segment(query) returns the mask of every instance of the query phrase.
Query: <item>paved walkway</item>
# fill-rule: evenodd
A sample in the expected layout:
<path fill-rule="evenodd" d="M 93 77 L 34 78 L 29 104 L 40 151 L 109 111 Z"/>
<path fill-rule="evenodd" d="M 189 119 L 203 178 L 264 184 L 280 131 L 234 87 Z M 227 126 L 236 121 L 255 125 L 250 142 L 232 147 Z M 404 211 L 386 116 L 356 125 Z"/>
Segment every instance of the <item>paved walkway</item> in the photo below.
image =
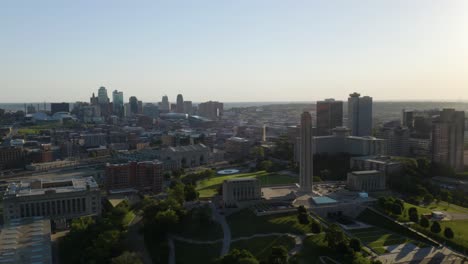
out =
<path fill-rule="evenodd" d="M 131 221 L 129 225 L 128 230 L 126 241 L 130 250 L 138 253 L 141 257 L 144 264 L 152 264 L 152 261 L 145 244 L 144 237 L 144 236 L 139 233 L 139 231 L 142 225 L 142 216 L 138 214 L 136 214 L 132 221 Z"/>
<path fill-rule="evenodd" d="M 224 215 L 220 215 L 214 203 L 211 203 L 210 205 L 212 209 L 213 220 L 217 222 L 221 225 L 223 232 L 223 244 L 220 255 L 222 256 L 228 254 L 230 248 L 231 240 L 231 231 L 229 226 Z"/>

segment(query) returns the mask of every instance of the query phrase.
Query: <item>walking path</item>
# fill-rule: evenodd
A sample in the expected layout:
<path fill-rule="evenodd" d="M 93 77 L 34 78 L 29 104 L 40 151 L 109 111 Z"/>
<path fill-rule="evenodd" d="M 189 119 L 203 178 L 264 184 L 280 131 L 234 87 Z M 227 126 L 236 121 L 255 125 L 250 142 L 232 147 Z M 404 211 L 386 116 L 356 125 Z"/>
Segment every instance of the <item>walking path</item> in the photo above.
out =
<path fill-rule="evenodd" d="M 229 250 L 230 246 L 230 243 L 244 240 L 248 240 L 261 237 L 280 236 L 287 236 L 293 238 L 295 241 L 295 247 L 291 249 L 288 253 L 291 257 L 301 251 L 303 246 L 303 242 L 305 238 L 312 235 L 316 235 L 317 234 L 310 233 L 303 235 L 299 235 L 288 233 L 266 233 L 264 234 L 257 234 L 245 237 L 239 237 L 234 239 L 230 239 L 229 245 L 226 246 Z M 170 235 L 168 239 L 169 241 L 169 248 L 170 252 L 169 257 L 169 264 L 175 264 L 175 251 L 174 240 L 180 241 L 193 244 L 204 245 L 213 244 L 222 242 L 223 244 L 225 241 L 225 239 L 209 240 L 202 240 L 204 241 L 198 240 L 190 239 L 179 236 L 174 235 Z M 227 253 L 223 254 L 223 251 L 220 255 L 220 257 L 226 254 L 230 251 L 228 250 Z"/>

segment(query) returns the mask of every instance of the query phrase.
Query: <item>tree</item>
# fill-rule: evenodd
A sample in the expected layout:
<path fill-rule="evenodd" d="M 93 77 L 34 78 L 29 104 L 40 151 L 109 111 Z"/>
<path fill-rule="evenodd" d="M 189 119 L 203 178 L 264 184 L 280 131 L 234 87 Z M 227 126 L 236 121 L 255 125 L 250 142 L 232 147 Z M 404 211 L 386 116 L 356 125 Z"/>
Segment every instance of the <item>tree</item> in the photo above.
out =
<path fill-rule="evenodd" d="M 167 210 L 159 212 L 156 214 L 154 224 L 159 227 L 157 228 L 160 230 L 170 231 L 174 230 L 174 229 L 179 222 L 179 218 L 175 211 L 171 209 L 167 209 Z"/>
<path fill-rule="evenodd" d="M 265 160 L 261 162 L 260 165 L 260 170 L 270 171 L 271 167 L 272 169 L 273 163 L 273 162 L 269 160 Z"/>
<path fill-rule="evenodd" d="M 424 195 L 424 200 L 423 198 L 424 203 L 428 204 L 432 203 L 434 199 L 433 195 L 432 195 L 429 193 L 428 193 Z"/>
<path fill-rule="evenodd" d="M 170 189 L 168 193 L 170 198 L 171 198 L 175 199 L 178 203 L 182 204 L 184 202 L 185 196 L 185 191 L 184 184 L 183 184 L 180 182 L 175 181 L 171 183 L 171 185 Z"/>
<path fill-rule="evenodd" d="M 360 240 L 356 239 L 357 238 L 352 238 L 349 243 L 349 247 L 355 251 L 353 252 L 360 252 L 361 250 L 361 244 Z"/>
<path fill-rule="evenodd" d="M 396 203 L 395 202 L 392 206 L 392 213 L 396 215 L 401 215 L 403 211 L 403 209 L 400 204 Z"/>
<path fill-rule="evenodd" d="M 336 249 L 338 244 L 342 242 L 344 242 L 345 237 L 342 230 L 341 229 L 337 224 L 333 224 L 329 226 L 329 227 L 326 231 L 325 237 L 325 241 L 328 243 L 328 247 L 334 249 Z"/>
<path fill-rule="evenodd" d="M 222 258 L 218 259 L 217 263 L 224 264 L 240 264 L 238 263 L 247 264 L 257 264 L 259 263 L 257 259 L 250 252 L 246 250 L 244 250 L 232 249 L 228 254 L 223 256 Z"/>
<path fill-rule="evenodd" d="M 309 218 L 307 213 L 299 213 L 297 217 L 298 217 L 299 224 L 300 223 L 304 225 L 306 225 L 310 223 Z"/>
<path fill-rule="evenodd" d="M 444 236 L 449 239 L 452 239 L 454 237 L 454 233 L 450 227 L 446 227 L 444 231 Z"/>
<path fill-rule="evenodd" d="M 414 207 L 410 207 L 412 208 L 409 208 L 408 213 L 409 213 L 409 217 L 410 221 L 415 222 L 413 223 L 418 223 L 419 221 L 419 216 L 417 210 L 418 209 Z"/>
<path fill-rule="evenodd" d="M 431 228 L 431 232 L 435 233 L 439 233 L 441 232 L 441 228 L 440 224 L 436 221 L 435 220 L 432 224 Z"/>
<path fill-rule="evenodd" d="M 422 216 L 420 220 L 420 225 L 425 228 L 429 227 L 430 224 L 428 219 L 426 217 Z"/>
<path fill-rule="evenodd" d="M 287 264 L 288 256 L 288 252 L 284 246 L 274 246 L 273 248 L 272 246 L 272 251 L 268 259 L 268 263 L 271 264 Z"/>
<path fill-rule="evenodd" d="M 194 185 L 190 184 L 184 186 L 184 195 L 185 201 L 193 201 L 198 199 L 199 195 L 199 194 L 196 190 Z"/>
<path fill-rule="evenodd" d="M 320 224 L 321 223 L 316 222 L 318 221 L 313 220 L 311 224 L 311 232 L 317 234 L 321 233 L 322 228 Z"/>
<path fill-rule="evenodd" d="M 126 251 L 119 256 L 111 259 L 111 264 L 143 264 L 140 257 L 135 253 Z"/>
<path fill-rule="evenodd" d="M 307 209 L 302 205 L 301 205 L 297 208 L 298 212 L 299 213 L 307 213 Z"/>

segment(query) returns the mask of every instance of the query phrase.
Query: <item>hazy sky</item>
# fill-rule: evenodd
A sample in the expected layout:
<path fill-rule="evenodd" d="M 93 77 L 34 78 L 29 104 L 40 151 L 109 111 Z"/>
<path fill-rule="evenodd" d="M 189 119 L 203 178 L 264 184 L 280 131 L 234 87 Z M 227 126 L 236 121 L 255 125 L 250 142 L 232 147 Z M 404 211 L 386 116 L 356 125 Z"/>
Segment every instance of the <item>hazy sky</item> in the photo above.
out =
<path fill-rule="evenodd" d="M 110 92 L 115 89 L 124 91 L 125 101 L 132 94 L 145 101 L 159 101 L 162 95 L 167 94 L 173 102 L 177 94 L 181 92 L 186 100 L 255 101 L 310 101 L 333 97 L 344 100 L 350 92 L 356 91 L 373 96 L 375 100 L 468 100 L 468 0 L 368 0 L 325 0 L 321 1 L 273 0 L 258 1 L 254 0 L 133 1 L 99 0 L 86 1 L 6 0 L 0 4 L 0 102 L 57 101 L 70 101 L 85 100 L 102 85 Z"/>

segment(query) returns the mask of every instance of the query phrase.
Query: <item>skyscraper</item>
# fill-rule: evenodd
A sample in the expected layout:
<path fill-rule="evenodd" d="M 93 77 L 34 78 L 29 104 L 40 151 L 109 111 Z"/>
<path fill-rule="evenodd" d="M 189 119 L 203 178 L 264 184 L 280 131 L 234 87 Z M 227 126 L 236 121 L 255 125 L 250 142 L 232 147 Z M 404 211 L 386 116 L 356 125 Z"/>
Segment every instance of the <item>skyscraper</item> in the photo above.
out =
<path fill-rule="evenodd" d="M 123 116 L 124 110 L 124 105 L 123 92 L 120 92 L 116 90 L 114 90 L 112 95 L 113 101 L 113 110 L 114 114 L 116 114 L 120 116 Z"/>
<path fill-rule="evenodd" d="M 333 128 L 340 127 L 343 125 L 343 101 L 336 101 L 333 99 L 325 99 L 327 100 L 317 102 L 316 112 L 317 130 L 317 135 L 320 136 L 326 135 L 330 135 Z"/>
<path fill-rule="evenodd" d="M 184 101 L 184 112 L 187 114 L 191 115 L 193 114 L 193 110 L 192 101 Z"/>
<path fill-rule="evenodd" d="M 309 193 L 312 192 L 313 176 L 313 155 L 312 146 L 313 142 L 312 127 L 312 120 L 311 116 L 309 112 L 303 112 L 301 116 L 301 123 L 300 134 L 301 138 L 300 143 L 300 177 L 299 182 L 301 191 Z"/>
<path fill-rule="evenodd" d="M 450 166 L 457 172 L 463 171 L 464 167 L 464 160 L 463 162 L 464 155 L 463 151 L 464 147 L 464 122 L 465 116 L 464 111 L 456 111 L 453 109 L 443 109 L 438 117 L 434 121 L 432 127 L 432 161 Z"/>
<path fill-rule="evenodd" d="M 130 109 L 131 114 L 133 115 L 138 114 L 138 108 L 139 108 L 138 104 L 138 100 L 135 96 L 131 96 L 129 99 Z"/>
<path fill-rule="evenodd" d="M 176 105 L 176 112 L 179 113 L 184 113 L 184 102 L 182 94 L 178 94 L 177 96 Z"/>
<path fill-rule="evenodd" d="M 160 110 L 162 113 L 166 113 L 170 111 L 170 106 L 168 98 L 169 97 L 165 95 L 165 96 L 162 97 L 162 101 L 160 105 Z"/>
<path fill-rule="evenodd" d="M 210 102 L 200 103 L 198 106 L 198 115 L 208 118 L 212 120 L 217 120 L 222 116 L 223 110 L 223 103 L 212 101 L 208 101 Z"/>
<path fill-rule="evenodd" d="M 360 93 L 352 93 L 348 99 L 348 126 L 351 130 L 352 136 L 368 136 L 372 135 L 372 97 L 366 96 L 360 97 Z"/>
<path fill-rule="evenodd" d="M 105 104 L 109 103 L 110 100 L 109 99 L 106 88 L 104 87 L 100 87 L 98 91 L 98 103 L 101 104 Z"/>

